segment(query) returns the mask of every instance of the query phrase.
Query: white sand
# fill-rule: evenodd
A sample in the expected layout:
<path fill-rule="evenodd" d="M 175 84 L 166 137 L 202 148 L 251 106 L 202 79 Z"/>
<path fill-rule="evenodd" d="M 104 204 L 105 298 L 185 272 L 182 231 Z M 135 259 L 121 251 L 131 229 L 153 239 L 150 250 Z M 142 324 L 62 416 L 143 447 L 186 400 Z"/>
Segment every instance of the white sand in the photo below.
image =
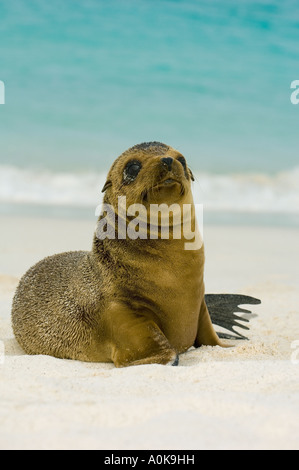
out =
<path fill-rule="evenodd" d="M 262 299 L 262 305 L 252 307 L 258 316 L 251 320 L 250 341 L 240 343 L 233 349 L 209 348 L 193 349 L 181 356 L 179 367 L 151 365 L 116 370 L 112 364 L 90 364 L 39 356 L 26 356 L 14 340 L 10 324 L 10 311 L 13 294 L 19 278 L 32 264 L 47 255 L 71 249 L 90 249 L 94 222 L 7 218 L 1 217 L 0 269 L 0 340 L 4 343 L 5 351 L 4 363 L 0 360 L 0 449 L 258 449 L 299 449 L 299 366 L 291 362 L 292 342 L 299 339 L 299 230 L 292 229 L 204 227 L 207 257 L 206 274 L 207 293 L 225 292 L 249 294 Z"/>

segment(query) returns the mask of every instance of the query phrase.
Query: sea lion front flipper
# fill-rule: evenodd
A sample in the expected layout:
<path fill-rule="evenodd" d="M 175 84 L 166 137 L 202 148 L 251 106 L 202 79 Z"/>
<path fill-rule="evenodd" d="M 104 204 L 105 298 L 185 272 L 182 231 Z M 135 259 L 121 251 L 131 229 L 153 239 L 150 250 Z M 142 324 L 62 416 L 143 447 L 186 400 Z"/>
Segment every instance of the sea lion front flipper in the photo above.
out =
<path fill-rule="evenodd" d="M 244 304 L 255 305 L 261 304 L 260 300 L 249 296 L 236 294 L 207 294 L 205 297 L 206 304 L 213 324 L 224 328 L 234 333 L 237 336 L 230 335 L 223 333 L 218 333 L 218 337 L 229 339 L 249 339 L 234 329 L 235 326 L 248 330 L 249 328 L 240 322 L 248 323 L 250 321 L 245 317 L 236 315 L 237 312 L 244 313 L 253 315 L 251 311 L 240 308 L 239 306 Z"/>
<path fill-rule="evenodd" d="M 128 307 L 120 303 L 115 302 L 109 312 L 109 334 L 111 337 L 111 359 L 114 363 L 116 367 L 123 367 L 146 364 L 161 364 L 178 365 L 178 356 L 175 350 L 171 346 L 167 339 L 155 322 L 147 317 L 133 311 Z"/>

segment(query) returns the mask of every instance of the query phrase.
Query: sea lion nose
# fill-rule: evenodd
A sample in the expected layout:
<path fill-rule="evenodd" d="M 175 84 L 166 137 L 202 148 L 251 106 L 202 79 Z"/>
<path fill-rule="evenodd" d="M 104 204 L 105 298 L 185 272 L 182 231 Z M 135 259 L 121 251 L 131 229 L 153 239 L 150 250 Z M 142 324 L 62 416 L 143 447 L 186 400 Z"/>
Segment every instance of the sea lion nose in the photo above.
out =
<path fill-rule="evenodd" d="M 163 165 L 163 166 L 167 166 L 168 170 L 170 171 L 172 167 L 173 159 L 174 158 L 168 157 L 163 157 L 161 160 L 161 161 Z"/>

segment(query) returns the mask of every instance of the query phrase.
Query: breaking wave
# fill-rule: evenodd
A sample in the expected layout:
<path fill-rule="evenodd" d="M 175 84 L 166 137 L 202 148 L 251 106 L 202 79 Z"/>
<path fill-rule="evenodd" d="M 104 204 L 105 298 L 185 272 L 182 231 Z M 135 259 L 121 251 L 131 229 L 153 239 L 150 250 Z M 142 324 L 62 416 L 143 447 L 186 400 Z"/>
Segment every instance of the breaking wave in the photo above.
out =
<path fill-rule="evenodd" d="M 299 214 L 299 167 L 292 170 L 281 172 L 274 175 L 246 173 L 240 174 L 223 175 L 209 173 L 197 174 L 193 189 L 195 202 L 204 204 L 205 209 L 212 211 L 284 213 Z M 94 172 L 79 173 L 55 172 L 19 168 L 11 166 L 0 166 L 0 203 L 15 204 L 32 204 L 56 206 L 91 207 L 96 207 L 102 200 L 101 190 L 105 181 L 106 174 Z"/>

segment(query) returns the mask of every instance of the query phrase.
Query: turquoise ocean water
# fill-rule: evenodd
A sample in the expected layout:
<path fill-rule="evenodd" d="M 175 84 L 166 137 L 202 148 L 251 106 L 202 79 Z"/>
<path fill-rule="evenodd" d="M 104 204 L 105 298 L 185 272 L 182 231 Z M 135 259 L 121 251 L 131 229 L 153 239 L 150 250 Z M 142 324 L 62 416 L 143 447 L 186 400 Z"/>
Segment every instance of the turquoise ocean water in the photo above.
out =
<path fill-rule="evenodd" d="M 0 79 L 5 85 L 5 105 L 0 105 L 0 202 L 2 207 L 37 204 L 58 207 L 91 207 L 100 196 L 99 187 L 115 157 L 132 145 L 145 141 L 158 140 L 176 147 L 184 154 L 198 178 L 196 183 L 205 196 L 205 204 L 209 211 L 266 214 L 280 214 L 299 221 L 299 106 L 291 103 L 291 82 L 299 79 L 299 9 L 297 0 L 108 0 L 0 0 Z"/>

